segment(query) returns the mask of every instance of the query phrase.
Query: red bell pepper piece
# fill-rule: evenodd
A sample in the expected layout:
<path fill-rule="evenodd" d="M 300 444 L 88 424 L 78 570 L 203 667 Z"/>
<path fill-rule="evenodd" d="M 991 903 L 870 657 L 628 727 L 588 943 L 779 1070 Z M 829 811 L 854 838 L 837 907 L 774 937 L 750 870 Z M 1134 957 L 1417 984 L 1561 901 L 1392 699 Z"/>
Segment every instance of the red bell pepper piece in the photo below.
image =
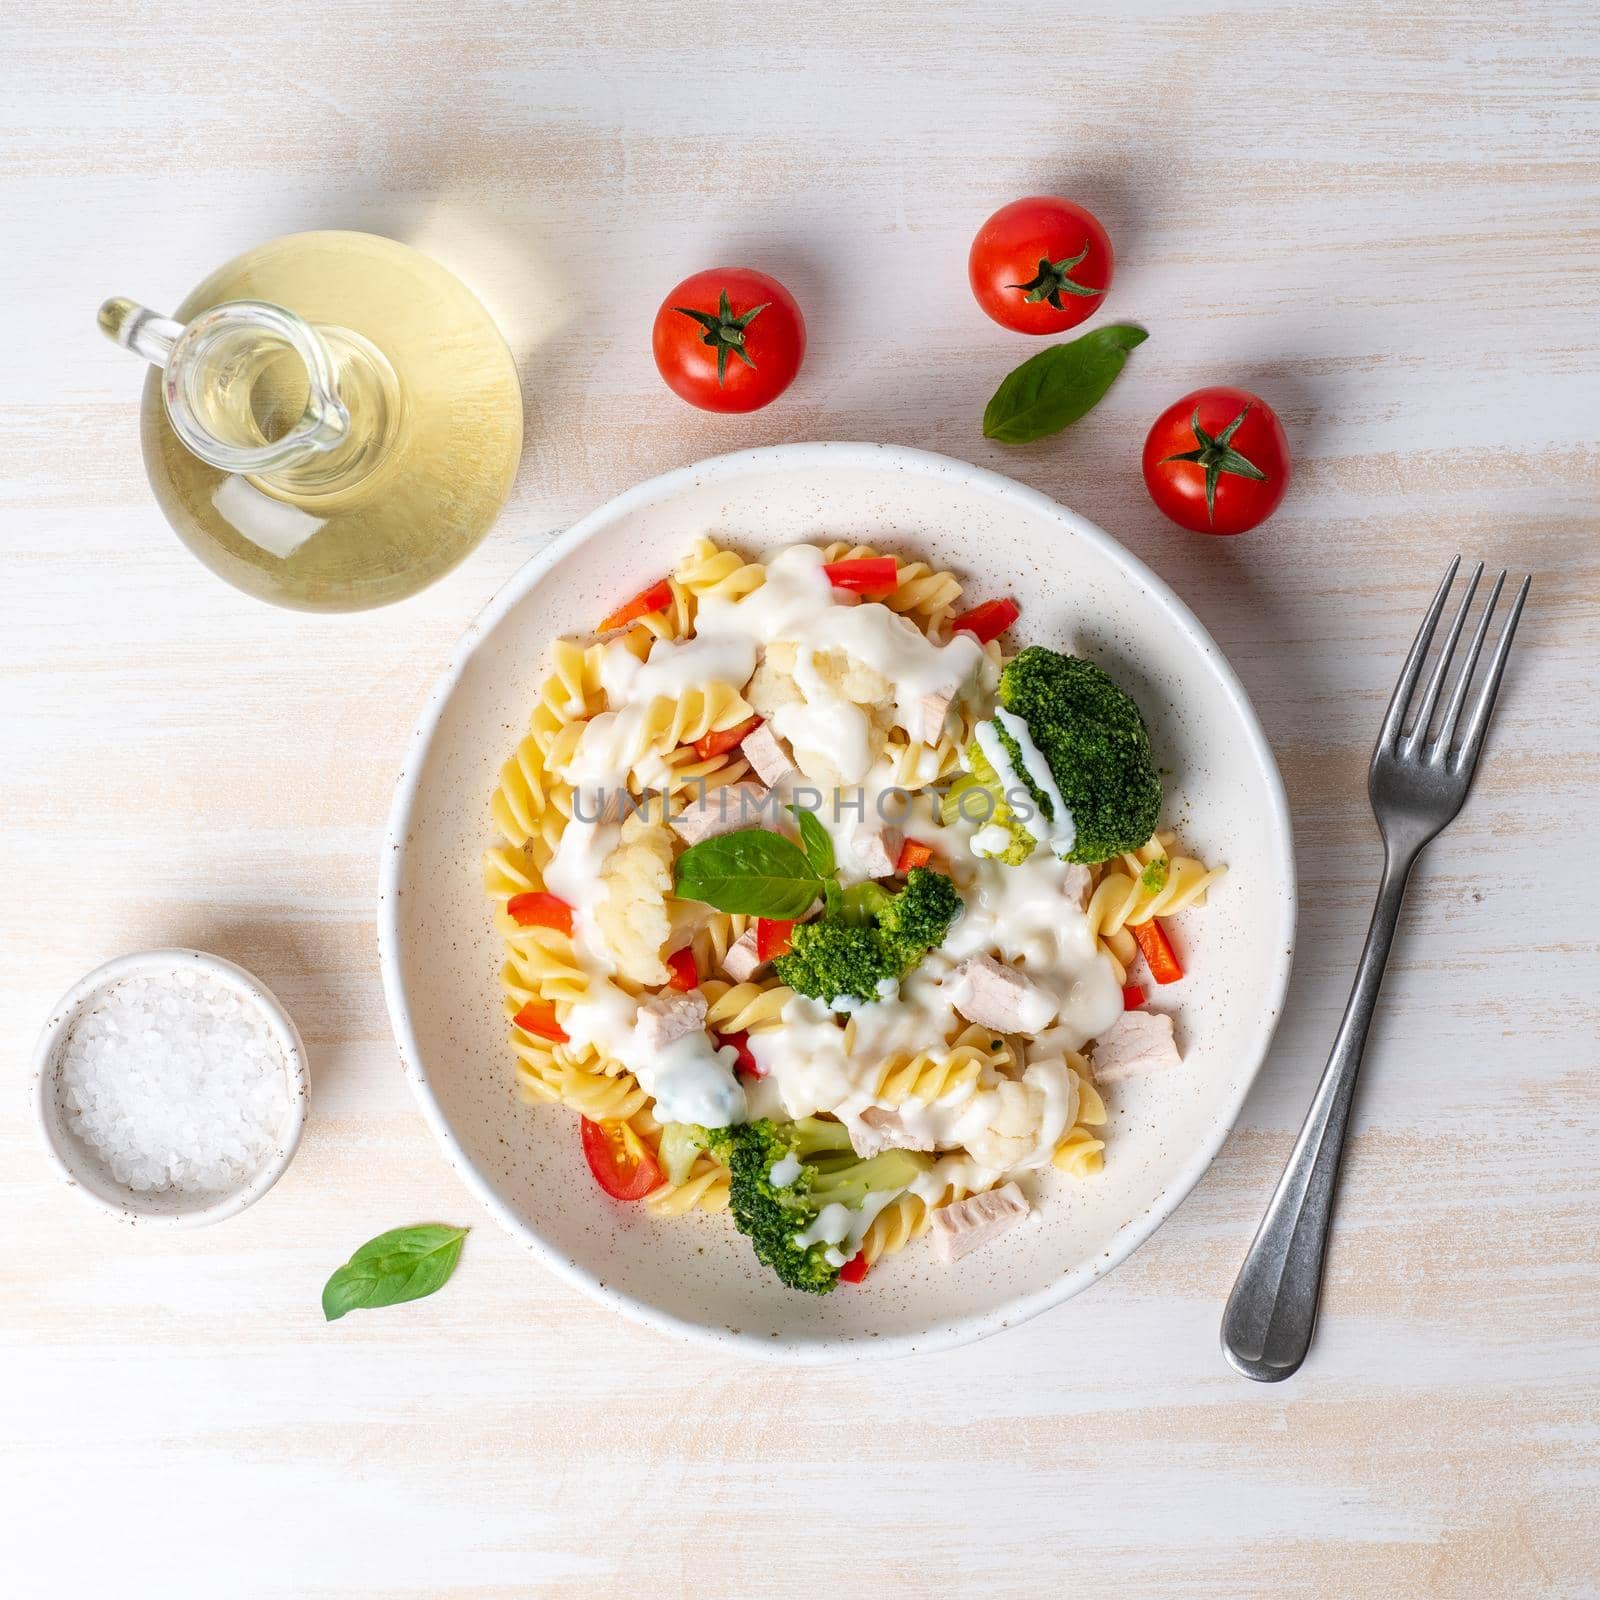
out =
<path fill-rule="evenodd" d="M 700 759 L 709 759 L 733 749 L 760 725 L 763 719 L 759 716 L 753 716 L 735 726 L 721 731 L 714 731 L 695 741 L 693 747 Z"/>
<path fill-rule="evenodd" d="M 1124 985 L 1122 992 L 1125 1010 L 1137 1009 L 1145 1004 L 1146 998 L 1143 988 L 1136 984 Z"/>
<path fill-rule="evenodd" d="M 838 1275 L 840 1281 L 855 1284 L 862 1282 L 869 1270 L 864 1251 L 860 1251 L 840 1268 Z"/>
<path fill-rule="evenodd" d="M 645 615 L 666 610 L 672 603 L 673 595 L 669 580 L 662 579 L 636 595 L 612 612 L 600 622 L 597 631 L 603 633 L 623 628 Z"/>
<path fill-rule="evenodd" d="M 902 876 L 917 868 L 927 866 L 934 854 L 932 847 L 918 840 L 907 838 L 903 843 L 895 868 L 896 874 Z"/>
<path fill-rule="evenodd" d="M 1164 985 L 1178 981 L 1184 975 L 1182 966 L 1159 920 L 1153 917 L 1131 928 L 1155 983 Z"/>
<path fill-rule="evenodd" d="M 511 896 L 506 904 L 508 915 L 520 926 L 540 926 L 554 929 L 570 937 L 573 931 L 573 907 L 559 897 L 544 891 L 531 891 Z"/>
<path fill-rule="evenodd" d="M 985 602 L 956 618 L 951 625 L 953 632 L 965 631 L 972 634 L 983 645 L 995 640 L 1019 619 L 1021 606 L 1009 598 Z"/>
<path fill-rule="evenodd" d="M 513 1024 L 524 1031 L 557 1043 L 569 1042 L 569 1036 L 560 1026 L 553 1003 L 541 1001 L 529 1001 L 515 1015 Z"/>
<path fill-rule="evenodd" d="M 885 594 L 893 591 L 898 585 L 898 562 L 893 556 L 841 560 L 826 564 L 823 569 L 834 587 L 860 594 Z"/>
<path fill-rule="evenodd" d="M 748 1047 L 748 1032 L 740 1032 L 729 1034 L 714 1034 L 718 1047 L 731 1046 L 737 1051 L 736 1071 L 757 1079 L 763 1078 L 766 1074 Z"/>
<path fill-rule="evenodd" d="M 756 926 L 757 955 L 760 962 L 765 963 L 788 952 L 792 943 L 792 935 L 795 924 L 792 920 L 758 918 Z"/>
<path fill-rule="evenodd" d="M 671 971 L 669 986 L 674 989 L 685 992 L 694 990 L 700 982 L 692 950 L 687 947 L 674 952 L 666 958 L 666 964 Z"/>

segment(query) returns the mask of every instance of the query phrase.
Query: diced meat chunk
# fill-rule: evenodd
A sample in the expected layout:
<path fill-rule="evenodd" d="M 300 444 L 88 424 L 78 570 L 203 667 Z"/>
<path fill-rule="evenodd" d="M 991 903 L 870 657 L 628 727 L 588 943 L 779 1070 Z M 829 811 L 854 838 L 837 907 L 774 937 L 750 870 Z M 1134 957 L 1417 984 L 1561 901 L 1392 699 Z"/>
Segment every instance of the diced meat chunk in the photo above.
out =
<path fill-rule="evenodd" d="M 1061 888 L 1063 897 L 1081 911 L 1087 907 L 1091 889 L 1091 875 L 1087 867 L 1073 862 L 1065 867 Z"/>
<path fill-rule="evenodd" d="M 865 1108 L 850 1126 L 849 1133 L 852 1146 L 858 1156 L 867 1158 L 891 1149 L 931 1151 L 937 1147 L 929 1138 L 907 1127 L 898 1111 L 892 1108 L 874 1106 Z"/>
<path fill-rule="evenodd" d="M 641 1001 L 635 1025 L 635 1040 L 642 1051 L 661 1052 L 674 1042 L 704 1028 L 707 1011 L 706 997 L 700 990 L 685 992 L 666 990 L 647 996 Z"/>
<path fill-rule="evenodd" d="M 744 739 L 741 745 L 741 752 L 764 784 L 771 788 L 775 788 L 798 777 L 798 771 L 788 752 L 767 723 L 763 722 Z"/>
<path fill-rule="evenodd" d="M 895 871 L 903 841 L 902 831 L 875 819 L 871 819 L 857 826 L 852 835 L 851 848 L 861 868 L 869 878 L 890 877 Z"/>
<path fill-rule="evenodd" d="M 934 1210 L 929 1218 L 935 1252 L 946 1262 L 953 1262 L 988 1243 L 1020 1221 L 1029 1211 L 1028 1202 L 1014 1181 Z"/>
<path fill-rule="evenodd" d="M 950 997 L 957 1010 L 970 1021 L 1000 1033 L 1038 1033 L 1054 1020 L 1059 1006 L 1050 993 L 1019 972 L 984 953 L 968 958 L 956 971 L 950 983 Z"/>
<path fill-rule="evenodd" d="M 696 798 L 678 815 L 671 819 L 671 826 L 683 841 L 691 846 L 713 837 L 744 829 L 765 827 L 775 830 L 780 817 L 776 803 L 765 786 L 751 782 L 740 782 L 709 790 L 703 798 Z"/>
<path fill-rule="evenodd" d="M 953 685 L 948 688 L 924 694 L 913 710 L 907 730 L 911 737 L 925 744 L 937 744 L 943 735 L 949 710 L 958 688 Z"/>
<path fill-rule="evenodd" d="M 756 929 L 751 928 L 729 947 L 721 962 L 724 973 L 735 983 L 748 982 L 764 964 L 759 955 Z"/>
<path fill-rule="evenodd" d="M 1095 1044 L 1092 1057 L 1095 1078 L 1101 1084 L 1112 1084 L 1147 1072 L 1167 1070 L 1180 1064 L 1181 1058 L 1174 1041 L 1172 1019 L 1169 1015 L 1141 1010 L 1126 1010 Z"/>

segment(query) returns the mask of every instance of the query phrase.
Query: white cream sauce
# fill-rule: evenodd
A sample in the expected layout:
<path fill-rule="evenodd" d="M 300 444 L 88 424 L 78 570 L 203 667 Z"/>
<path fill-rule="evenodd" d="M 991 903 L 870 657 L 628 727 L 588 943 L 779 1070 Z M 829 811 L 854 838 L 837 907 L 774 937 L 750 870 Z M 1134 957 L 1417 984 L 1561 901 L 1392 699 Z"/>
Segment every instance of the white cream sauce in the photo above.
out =
<path fill-rule="evenodd" d="M 905 1190 L 878 1190 L 867 1195 L 859 1209 L 835 1202 L 824 1205 L 810 1225 L 795 1237 L 796 1246 L 803 1249 L 819 1242 L 828 1244 L 823 1256 L 831 1266 L 841 1267 L 856 1254 L 876 1217 Z"/>
<path fill-rule="evenodd" d="M 869 721 L 861 707 L 835 693 L 816 661 L 822 652 L 839 651 L 879 673 L 891 686 L 896 724 L 908 730 L 920 727 L 922 699 L 931 694 L 968 695 L 993 691 L 995 669 L 973 636 L 963 633 L 942 644 L 929 639 L 914 623 L 878 602 L 861 602 L 849 592 L 834 589 L 825 574 L 821 549 L 799 544 L 778 552 L 766 564 L 766 582 L 740 600 L 701 599 L 696 618 L 697 635 L 708 641 L 740 641 L 754 651 L 780 641 L 796 647 L 794 676 L 805 700 L 782 707 L 773 718 L 774 730 L 789 742 L 802 772 L 837 774 L 848 785 L 861 782 L 872 763 Z"/>
<path fill-rule="evenodd" d="M 995 720 L 1017 745 L 1033 789 L 1043 795 L 1049 804 L 1051 815 L 1048 819 L 1041 814 L 1029 829 L 1036 834 L 1043 830 L 1045 840 L 1055 854 L 1063 856 L 1072 850 L 1076 837 L 1075 819 L 1064 801 L 1047 761 L 1034 742 L 1025 721 L 1002 708 L 996 708 Z"/>
<path fill-rule="evenodd" d="M 966 1024 L 954 1007 L 950 976 L 966 956 L 982 952 L 1012 963 L 1047 994 L 1054 1009 L 1050 1055 L 1035 1050 L 1020 1076 L 959 1092 L 930 1105 L 900 1108 L 908 1127 L 935 1150 L 963 1146 L 970 1155 L 944 1157 L 911 1188 L 931 1202 L 951 1186 L 982 1187 L 1002 1173 L 1043 1164 L 1076 1115 L 1077 1079 L 1059 1056 L 1109 1028 L 1123 1007 L 1120 987 L 1074 899 L 1062 892 L 1066 867 L 1042 851 L 1017 868 L 969 857 L 970 830 L 943 828 L 921 798 L 911 818 L 896 818 L 908 835 L 931 843 L 951 864 L 968 907 L 946 940 L 891 996 L 856 1009 L 850 1035 L 829 1007 L 798 996 L 783 1009 L 783 1027 L 754 1033 L 748 1046 L 767 1076 L 745 1087 L 734 1077 L 732 1049 L 717 1049 L 703 1030 L 653 1052 L 641 1045 L 637 1002 L 611 980 L 615 969 L 593 920 L 604 860 L 619 840 L 617 823 L 572 818 L 545 873 L 546 886 L 574 907 L 575 952 L 590 978 L 588 996 L 568 1009 L 565 1031 L 634 1072 L 663 1119 L 719 1125 L 748 1116 L 835 1114 L 847 1123 L 876 1102 L 871 1091 L 886 1059 L 932 1048 Z M 590 720 L 563 775 L 579 790 L 575 812 L 597 818 L 601 792 L 623 787 L 641 723 L 652 700 L 718 681 L 743 689 L 768 643 L 794 644 L 807 700 L 793 716 L 773 719 L 803 767 L 802 750 L 813 748 L 834 772 L 859 769 L 866 816 L 894 782 L 887 760 L 873 760 L 863 709 L 831 694 L 814 658 L 821 650 L 841 650 L 890 681 L 896 722 L 917 727 L 924 696 L 952 691 L 971 700 L 993 693 L 996 670 L 970 634 L 938 645 L 889 608 L 832 588 L 817 548 L 795 545 L 770 559 L 764 585 L 736 602 L 707 596 L 699 602 L 694 640 L 656 641 L 644 663 L 614 645 L 603 654 L 601 680 L 612 709 Z M 863 815 L 853 806 L 821 809 L 846 884 L 866 876 L 849 843 Z M 876 1207 L 818 1216 L 819 1237 L 848 1260 L 876 1213 Z M 1035 771 L 1036 748 L 1017 738 L 1028 773 L 1055 806 L 1056 796 Z M 1010 788 L 1022 782 L 1009 763 L 995 763 Z"/>

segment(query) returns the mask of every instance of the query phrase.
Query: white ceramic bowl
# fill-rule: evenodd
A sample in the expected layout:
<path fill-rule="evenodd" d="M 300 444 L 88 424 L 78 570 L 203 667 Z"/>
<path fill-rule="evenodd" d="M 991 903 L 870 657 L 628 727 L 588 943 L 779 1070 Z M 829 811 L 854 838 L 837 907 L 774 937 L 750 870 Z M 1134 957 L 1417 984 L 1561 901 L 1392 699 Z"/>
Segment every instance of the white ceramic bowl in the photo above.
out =
<path fill-rule="evenodd" d="M 78 1193 L 128 1221 L 148 1225 L 190 1227 L 219 1222 L 248 1208 L 274 1185 L 294 1155 L 305 1123 L 309 1096 L 309 1078 L 304 1047 L 295 1023 L 273 994 L 248 971 L 215 955 L 192 949 L 174 948 L 129 954 L 113 960 L 86 975 L 61 998 L 42 1031 L 34 1055 L 35 1104 L 46 1149 L 65 1179 Z M 138 1191 L 116 1179 L 100 1156 L 71 1129 L 62 1099 L 59 1066 L 62 1047 L 75 1024 L 113 984 L 130 977 L 162 977 L 186 966 L 237 992 L 264 1017 L 282 1051 L 289 1099 L 273 1150 L 245 1184 L 225 1192 Z"/>
<path fill-rule="evenodd" d="M 949 1347 L 1024 1320 L 1087 1286 L 1139 1245 L 1190 1191 L 1220 1146 L 1263 1059 L 1287 986 L 1296 911 L 1288 811 L 1274 761 L 1240 683 L 1198 621 L 1155 575 L 1083 518 L 1001 476 L 925 452 L 860 444 L 802 444 L 727 455 L 641 484 L 593 513 L 528 563 L 465 634 L 431 696 L 407 754 L 385 842 L 378 920 L 384 987 L 405 1070 L 448 1157 L 487 1208 L 562 1277 L 627 1314 L 657 1327 L 788 1360 L 821 1361 Z M 499 769 L 524 731 L 551 637 L 580 630 L 666 570 L 694 535 L 704 533 L 754 552 L 789 541 L 846 538 L 950 566 L 966 576 L 971 600 L 1011 593 L 1023 602 L 1022 641 L 1073 645 L 1103 663 L 1143 707 L 1170 787 L 1164 819 L 1198 855 L 1230 865 L 1207 907 L 1182 918 L 1190 976 L 1162 999 L 1178 1010 L 1186 1061 L 1181 1070 L 1125 1086 L 1112 1096 L 1105 1173 L 1086 1183 L 1047 1174 L 1031 1221 L 952 1271 L 916 1245 L 878 1267 L 863 1286 L 816 1298 L 786 1291 L 760 1266 L 725 1215 L 662 1221 L 607 1199 L 587 1175 L 573 1113 L 516 1101 L 497 976 L 502 954 L 482 895 L 479 856 L 493 838 L 488 807 Z"/>

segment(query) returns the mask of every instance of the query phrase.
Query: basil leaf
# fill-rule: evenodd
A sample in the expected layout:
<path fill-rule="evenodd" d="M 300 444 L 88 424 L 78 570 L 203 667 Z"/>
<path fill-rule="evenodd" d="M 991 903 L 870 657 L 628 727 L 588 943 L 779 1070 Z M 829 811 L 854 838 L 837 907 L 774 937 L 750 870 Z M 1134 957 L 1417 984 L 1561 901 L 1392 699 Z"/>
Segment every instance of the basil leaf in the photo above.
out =
<path fill-rule="evenodd" d="M 797 820 L 801 841 L 808 861 L 818 876 L 824 879 L 831 877 L 835 871 L 835 856 L 831 837 L 815 814 L 792 804 L 789 808 Z"/>
<path fill-rule="evenodd" d="M 1129 351 L 1148 338 L 1146 331 L 1131 325 L 1106 325 L 1067 343 L 1053 346 L 1021 364 L 1004 378 L 985 409 L 982 430 L 986 437 L 1009 444 L 1029 442 L 1057 432 L 1084 416 L 1101 400 L 1121 370 Z"/>
<path fill-rule="evenodd" d="M 822 881 L 799 846 L 784 836 L 760 828 L 733 832 L 695 844 L 679 857 L 676 868 L 676 893 L 682 898 L 697 900 L 726 912 L 787 920 L 802 917 L 822 890 Z"/>
<path fill-rule="evenodd" d="M 366 1243 L 330 1277 L 322 1292 L 322 1307 L 327 1321 L 337 1320 L 353 1309 L 381 1307 L 427 1297 L 442 1287 L 455 1270 L 468 1229 L 432 1224 L 398 1229 L 379 1235 Z"/>

